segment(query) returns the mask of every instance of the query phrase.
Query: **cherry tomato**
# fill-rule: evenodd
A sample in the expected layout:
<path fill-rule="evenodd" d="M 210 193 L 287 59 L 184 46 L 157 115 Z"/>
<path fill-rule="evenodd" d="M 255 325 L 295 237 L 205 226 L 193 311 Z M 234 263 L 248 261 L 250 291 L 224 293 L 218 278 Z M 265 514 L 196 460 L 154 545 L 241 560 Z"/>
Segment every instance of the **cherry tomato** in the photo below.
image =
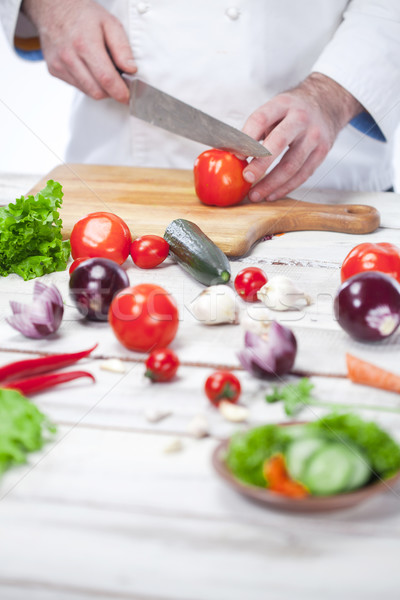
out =
<path fill-rule="evenodd" d="M 341 277 L 342 283 L 354 275 L 366 271 L 379 271 L 391 276 L 400 282 L 400 248 L 390 243 L 361 243 L 352 249 L 343 262 L 341 269 Z"/>
<path fill-rule="evenodd" d="M 250 267 L 242 270 L 238 273 L 234 281 L 234 285 L 237 292 L 242 299 L 248 302 L 252 302 L 257 301 L 257 291 L 266 284 L 268 280 L 262 269 L 255 267 Z"/>
<path fill-rule="evenodd" d="M 149 377 L 154 382 L 163 382 L 170 381 L 175 375 L 178 369 L 180 362 L 176 354 L 170 348 L 161 348 L 152 351 L 149 356 L 146 362 L 146 369 L 145 376 Z"/>
<path fill-rule="evenodd" d="M 81 257 L 74 260 L 71 264 L 69 270 L 69 274 L 71 275 L 78 265 L 85 261 L 85 260 L 89 260 L 90 257 L 84 256 L 86 257 Z"/>
<path fill-rule="evenodd" d="M 132 240 L 130 231 L 126 223 L 119 217 L 113 213 L 101 212 L 96 212 L 88 215 L 80 219 L 74 226 L 70 237 L 72 258 L 76 259 L 82 257 L 98 257 L 107 258 L 121 264 L 126 260 L 129 255 Z"/>
<path fill-rule="evenodd" d="M 134 240 L 131 245 L 130 249 L 130 253 L 135 264 L 137 266 L 144 269 L 150 269 L 155 267 L 162 263 L 167 258 L 169 251 L 169 244 L 164 238 L 154 235 L 144 235 Z"/>
<path fill-rule="evenodd" d="M 241 384 L 237 377 L 229 371 L 216 371 L 207 378 L 205 385 L 205 392 L 208 398 L 213 405 L 218 406 L 223 399 L 233 403 L 237 403 L 241 392 Z"/>
<path fill-rule="evenodd" d="M 178 328 L 179 320 L 178 310 L 174 299 L 166 290 L 159 286 L 146 283 L 123 289 L 114 297 L 110 306 L 108 318 L 115 335 L 122 345 L 131 350 L 139 352 L 149 352 L 157 348 L 163 348 L 169 345 L 175 337 Z"/>
<path fill-rule="evenodd" d="M 196 193 L 201 202 L 207 205 L 213 205 L 222 207 L 234 205 L 240 203 L 246 196 L 252 184 L 245 181 L 243 177 L 243 170 L 248 164 L 246 160 L 241 160 L 231 153 L 226 151 L 215 149 L 211 149 L 205 151 L 197 157 L 194 166 L 194 177 Z"/>

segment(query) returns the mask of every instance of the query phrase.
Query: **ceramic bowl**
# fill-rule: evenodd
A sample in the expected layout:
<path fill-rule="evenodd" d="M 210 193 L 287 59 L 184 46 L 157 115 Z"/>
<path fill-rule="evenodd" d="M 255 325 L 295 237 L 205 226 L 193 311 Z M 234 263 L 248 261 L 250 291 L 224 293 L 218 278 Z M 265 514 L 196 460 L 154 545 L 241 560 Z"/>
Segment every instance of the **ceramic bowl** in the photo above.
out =
<path fill-rule="evenodd" d="M 379 493 L 386 492 L 392 490 L 394 485 L 400 480 L 400 471 L 395 475 L 389 479 L 378 481 L 351 492 L 327 496 L 309 496 L 305 498 L 298 499 L 290 498 L 267 489 L 247 484 L 237 479 L 228 468 L 225 461 L 229 440 L 225 440 L 218 444 L 213 453 L 212 458 L 212 463 L 219 476 L 232 488 L 237 492 L 252 500 L 277 509 L 309 513 L 350 508 L 362 502 Z"/>

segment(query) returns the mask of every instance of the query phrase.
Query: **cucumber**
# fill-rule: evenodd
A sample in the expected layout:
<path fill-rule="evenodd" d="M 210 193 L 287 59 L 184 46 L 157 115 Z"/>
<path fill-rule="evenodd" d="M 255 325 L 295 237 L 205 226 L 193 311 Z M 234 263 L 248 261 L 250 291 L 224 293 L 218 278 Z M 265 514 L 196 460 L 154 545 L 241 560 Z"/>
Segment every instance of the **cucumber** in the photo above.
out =
<path fill-rule="evenodd" d="M 196 224 L 190 221 L 183 219 L 176 219 L 169 224 L 165 232 L 164 237 L 170 247 L 170 253 L 176 260 L 180 266 L 201 283 L 207 286 L 228 283 L 231 275 L 229 262 L 226 256 Z"/>
<path fill-rule="evenodd" d="M 292 479 L 301 481 L 309 461 L 312 456 L 323 447 L 327 445 L 327 440 L 320 437 L 311 436 L 297 439 L 289 445 L 285 455 L 287 470 Z"/>
<path fill-rule="evenodd" d="M 346 447 L 338 443 L 330 442 L 323 447 L 311 457 L 302 478 L 302 482 L 310 491 L 313 495 L 330 495 L 340 493 L 346 490 L 347 486 L 352 474 L 353 462 Z"/>

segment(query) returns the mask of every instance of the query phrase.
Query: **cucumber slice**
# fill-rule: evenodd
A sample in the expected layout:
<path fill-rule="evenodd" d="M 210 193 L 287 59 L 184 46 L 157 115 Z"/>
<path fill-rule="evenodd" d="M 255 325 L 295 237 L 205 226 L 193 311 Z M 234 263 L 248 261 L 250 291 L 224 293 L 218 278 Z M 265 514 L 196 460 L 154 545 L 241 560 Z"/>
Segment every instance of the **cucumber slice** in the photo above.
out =
<path fill-rule="evenodd" d="M 308 462 L 301 481 L 309 489 L 312 494 L 325 496 L 340 493 L 348 490 L 348 486 L 352 479 L 354 467 L 353 451 L 342 444 L 333 442 L 329 442 L 311 456 Z"/>
<path fill-rule="evenodd" d="M 327 440 L 320 437 L 303 437 L 292 442 L 289 446 L 285 454 L 287 469 L 292 479 L 301 481 L 310 458 L 318 451 L 328 444 Z"/>
<path fill-rule="evenodd" d="M 348 447 L 351 451 L 352 455 L 353 465 L 352 473 L 347 486 L 346 491 L 351 491 L 359 488 L 365 485 L 371 477 L 371 468 L 368 459 L 364 455 L 359 452 L 359 450 L 353 447 Z"/>

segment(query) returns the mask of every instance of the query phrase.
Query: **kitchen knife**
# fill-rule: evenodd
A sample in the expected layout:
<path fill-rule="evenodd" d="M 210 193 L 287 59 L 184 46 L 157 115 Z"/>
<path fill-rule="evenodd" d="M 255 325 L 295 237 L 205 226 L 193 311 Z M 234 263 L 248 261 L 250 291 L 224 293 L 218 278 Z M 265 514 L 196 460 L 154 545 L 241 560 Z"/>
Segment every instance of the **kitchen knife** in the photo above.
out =
<path fill-rule="evenodd" d="M 247 157 L 260 157 L 272 154 L 260 143 L 244 133 L 189 105 L 167 94 L 148 84 L 136 76 L 123 73 L 123 77 L 130 89 L 130 113 L 134 116 L 151 124 L 162 128 L 170 132 L 215 148 L 228 150 Z"/>

